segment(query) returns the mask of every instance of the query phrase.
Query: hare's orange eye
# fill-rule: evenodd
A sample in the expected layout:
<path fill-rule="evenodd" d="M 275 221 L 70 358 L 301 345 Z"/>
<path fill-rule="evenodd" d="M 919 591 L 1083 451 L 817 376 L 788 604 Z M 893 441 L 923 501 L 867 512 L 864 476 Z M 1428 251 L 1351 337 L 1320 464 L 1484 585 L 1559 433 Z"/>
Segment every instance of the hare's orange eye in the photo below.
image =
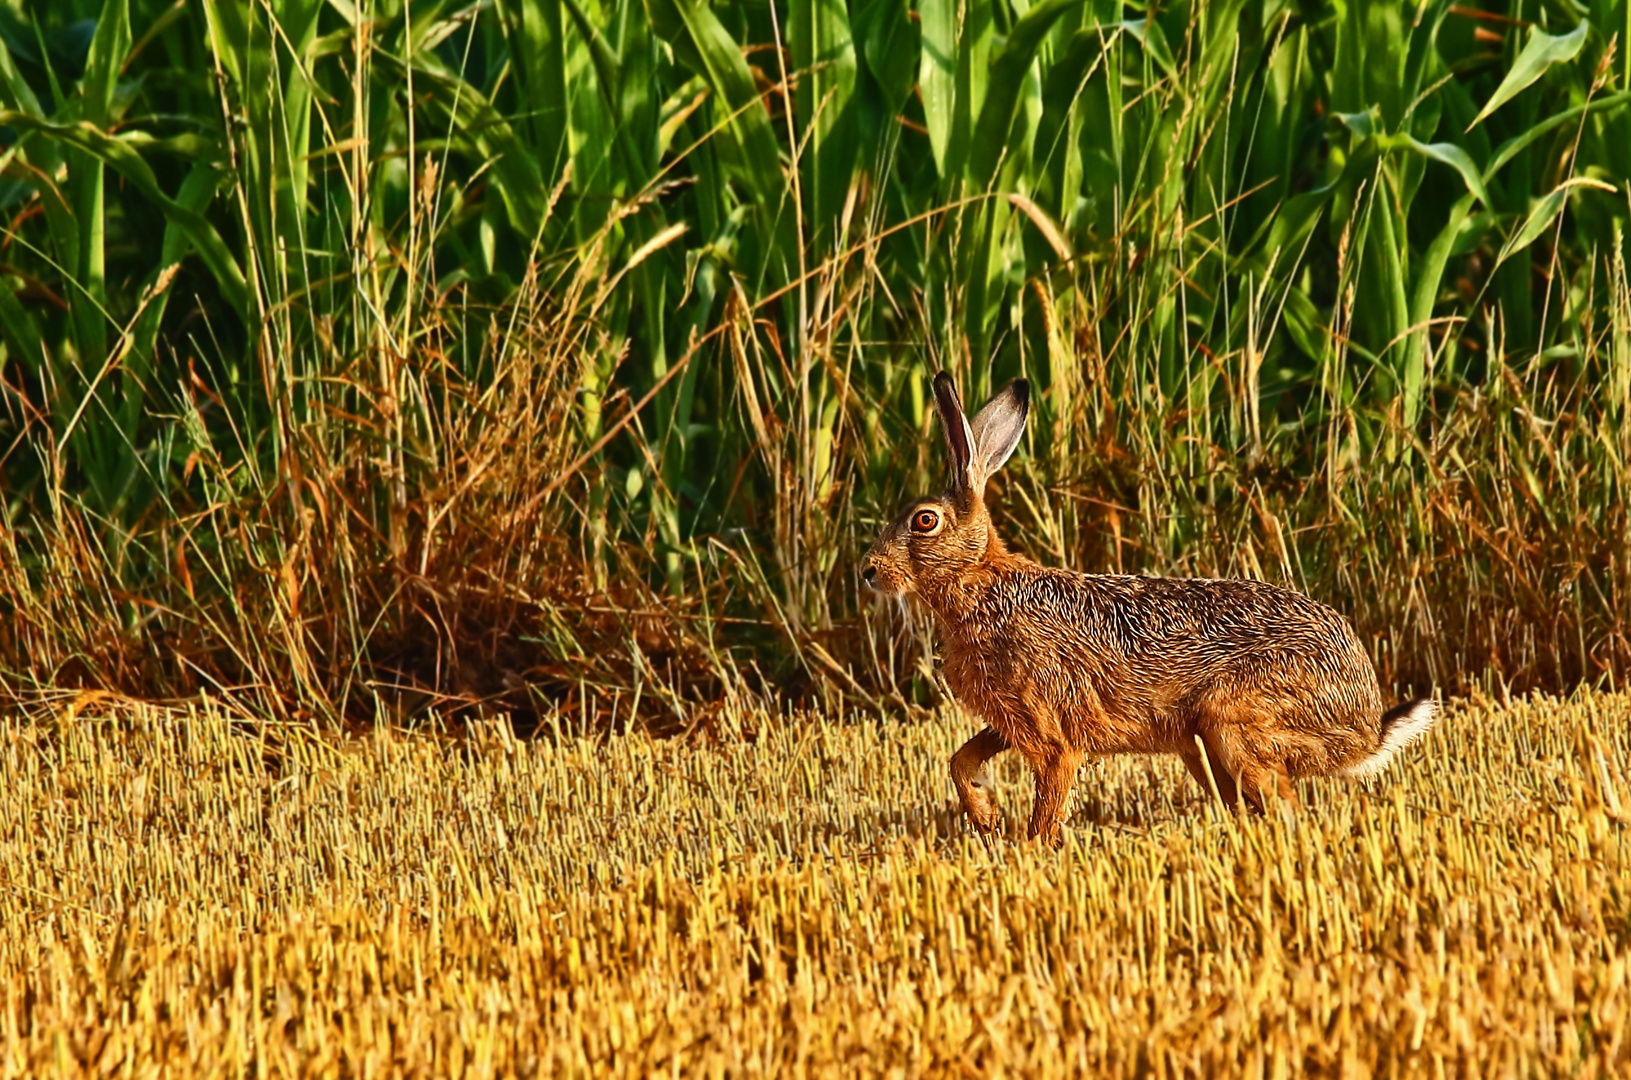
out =
<path fill-rule="evenodd" d="M 939 514 L 932 510 L 924 509 L 914 514 L 912 521 L 912 527 L 914 531 L 925 533 L 934 531 L 939 524 L 940 520 Z"/>

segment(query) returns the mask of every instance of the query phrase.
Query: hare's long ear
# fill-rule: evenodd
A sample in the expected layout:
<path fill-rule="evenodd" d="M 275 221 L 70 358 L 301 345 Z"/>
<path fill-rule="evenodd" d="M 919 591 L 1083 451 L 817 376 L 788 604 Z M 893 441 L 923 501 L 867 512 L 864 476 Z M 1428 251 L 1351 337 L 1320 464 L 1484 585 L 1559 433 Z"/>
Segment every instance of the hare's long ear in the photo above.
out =
<path fill-rule="evenodd" d="M 1028 413 L 1029 387 L 1028 380 L 1016 379 L 989 401 L 976 416 L 971 425 L 974 466 L 979 486 L 1008 460 L 1015 450 L 1023 434 Z"/>
<path fill-rule="evenodd" d="M 975 448 L 977 444 L 973 430 L 965 417 L 951 376 L 942 370 L 934 379 L 935 398 L 951 460 L 953 476 L 953 491 L 962 494 L 975 494 L 984 478 L 976 479 Z"/>

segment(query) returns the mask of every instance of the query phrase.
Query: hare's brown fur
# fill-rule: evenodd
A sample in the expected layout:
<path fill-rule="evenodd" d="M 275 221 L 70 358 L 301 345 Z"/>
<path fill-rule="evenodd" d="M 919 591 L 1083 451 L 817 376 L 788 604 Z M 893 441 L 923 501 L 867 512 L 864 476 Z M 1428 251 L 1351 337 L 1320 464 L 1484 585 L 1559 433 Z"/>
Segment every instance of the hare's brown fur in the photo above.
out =
<path fill-rule="evenodd" d="M 946 682 L 959 701 L 989 724 L 955 755 L 950 769 L 964 807 L 975 826 L 988 831 L 999 823 L 985 780 L 985 761 L 1011 746 L 1029 763 L 1038 787 L 1029 833 L 1056 842 L 1077 770 L 1086 757 L 1117 753 L 1177 753 L 1199 783 L 1233 806 L 1243 797 L 1254 810 L 1276 795 L 1296 808 L 1295 778 L 1328 774 L 1374 775 L 1401 746 L 1424 732 L 1435 714 L 1431 701 L 1413 702 L 1385 714 L 1375 672 L 1346 619 L 1330 608 L 1298 593 L 1259 582 L 1084 574 L 1049 568 L 1007 550 L 992 526 L 983 501 L 984 480 L 1011 452 L 1024 422 L 1029 392 L 1022 382 L 1009 387 L 969 426 L 944 374 L 935 388 L 953 459 L 954 485 L 942 496 L 919 501 L 886 528 L 865 559 L 867 581 L 880 591 L 914 594 L 934 612 L 943 633 L 942 658 Z"/>

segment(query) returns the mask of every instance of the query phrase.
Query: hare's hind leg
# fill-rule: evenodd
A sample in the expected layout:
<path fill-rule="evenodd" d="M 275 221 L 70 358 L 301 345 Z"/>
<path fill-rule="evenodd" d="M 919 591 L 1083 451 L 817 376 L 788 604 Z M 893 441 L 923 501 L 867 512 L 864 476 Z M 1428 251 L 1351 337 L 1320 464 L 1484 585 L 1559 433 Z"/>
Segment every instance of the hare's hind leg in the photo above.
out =
<path fill-rule="evenodd" d="M 1264 814 L 1270 802 L 1277 799 L 1280 810 L 1289 817 L 1300 811 L 1300 801 L 1290 775 L 1282 765 L 1254 764 L 1243 767 L 1240 782 L 1247 804 L 1253 813 Z"/>
<path fill-rule="evenodd" d="M 1185 765 L 1209 799 L 1215 793 L 1227 809 L 1234 810 L 1240 800 L 1236 783 L 1222 756 L 1216 749 L 1197 737 L 1196 745 L 1180 754 Z"/>
<path fill-rule="evenodd" d="M 1000 823 L 1000 814 L 991 794 L 991 782 L 986 763 L 989 759 L 1008 748 L 1009 742 L 998 732 L 988 727 L 967 741 L 951 760 L 950 771 L 964 811 L 977 830 L 988 834 L 996 831 Z"/>
<path fill-rule="evenodd" d="M 1218 690 L 1205 701 L 1197 719 L 1195 753 L 1186 755 L 1186 763 L 1199 782 L 1207 786 L 1205 766 L 1209 765 L 1220 796 L 1229 808 L 1237 810 L 1243 797 L 1246 809 L 1259 815 L 1265 812 L 1268 801 L 1277 799 L 1282 810 L 1293 814 L 1300 804 L 1287 767 L 1285 721 L 1279 707 L 1249 690 Z M 1204 763 L 1200 752 L 1204 745 Z"/>
<path fill-rule="evenodd" d="M 1289 773 L 1283 761 L 1271 756 L 1261 742 L 1252 738 L 1255 729 L 1237 721 L 1229 724 L 1204 727 L 1199 743 L 1205 747 L 1207 761 L 1202 763 L 1199 744 L 1194 754 L 1184 757 L 1191 772 L 1204 787 L 1208 785 L 1205 770 L 1208 763 L 1220 797 L 1231 810 L 1245 809 L 1255 814 L 1265 813 L 1269 802 L 1277 799 L 1281 809 L 1288 814 L 1300 810 L 1300 802 Z"/>

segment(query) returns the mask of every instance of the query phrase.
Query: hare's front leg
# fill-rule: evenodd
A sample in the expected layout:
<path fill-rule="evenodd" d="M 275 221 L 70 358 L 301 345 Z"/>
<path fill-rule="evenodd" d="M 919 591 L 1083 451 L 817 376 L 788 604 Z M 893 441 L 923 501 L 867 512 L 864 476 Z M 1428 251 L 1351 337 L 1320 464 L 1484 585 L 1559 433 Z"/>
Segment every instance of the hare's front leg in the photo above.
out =
<path fill-rule="evenodd" d="M 1028 832 L 1030 839 L 1040 838 L 1054 847 L 1061 847 L 1063 843 L 1062 824 L 1068 808 L 1070 797 L 1083 756 L 1080 750 L 1057 744 L 1037 754 L 1031 760 L 1036 782 L 1036 796 Z"/>
<path fill-rule="evenodd" d="M 989 759 L 1008 748 L 1009 743 L 1000 733 L 988 727 L 971 738 L 951 759 L 950 771 L 964 810 L 972 824 L 980 831 L 988 834 L 996 831 L 1000 823 L 1000 814 L 991 794 L 991 780 L 985 764 Z"/>

